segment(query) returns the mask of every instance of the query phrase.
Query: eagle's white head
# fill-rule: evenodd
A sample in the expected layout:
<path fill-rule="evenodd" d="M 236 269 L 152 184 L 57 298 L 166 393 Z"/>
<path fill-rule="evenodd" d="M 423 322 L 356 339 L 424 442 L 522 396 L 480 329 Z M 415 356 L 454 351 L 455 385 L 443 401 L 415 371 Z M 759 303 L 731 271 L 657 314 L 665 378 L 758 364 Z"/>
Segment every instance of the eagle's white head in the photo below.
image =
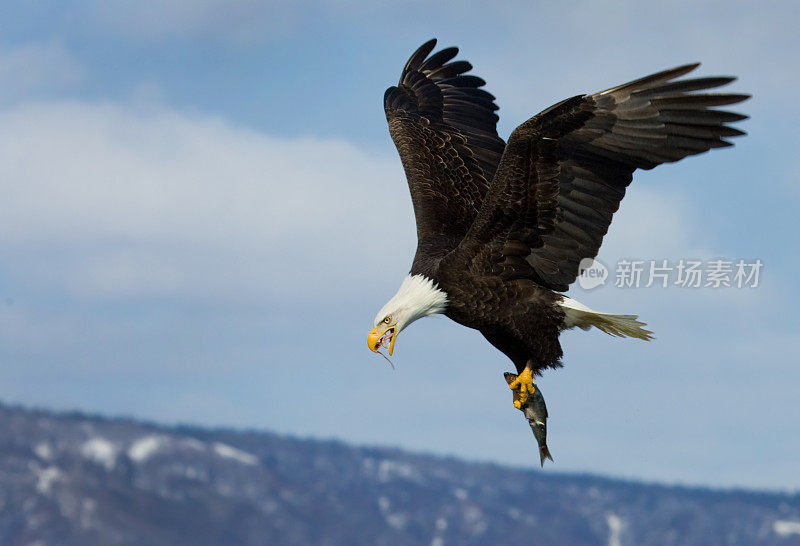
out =
<path fill-rule="evenodd" d="M 443 291 L 430 279 L 422 275 L 407 275 L 396 294 L 383 306 L 376 316 L 373 328 L 369 334 L 367 340 L 369 348 L 374 352 L 383 346 L 388 346 L 388 354 L 392 356 L 395 340 L 400 331 L 418 319 L 430 315 L 441 313 L 446 309 L 448 299 L 447 294 Z"/>

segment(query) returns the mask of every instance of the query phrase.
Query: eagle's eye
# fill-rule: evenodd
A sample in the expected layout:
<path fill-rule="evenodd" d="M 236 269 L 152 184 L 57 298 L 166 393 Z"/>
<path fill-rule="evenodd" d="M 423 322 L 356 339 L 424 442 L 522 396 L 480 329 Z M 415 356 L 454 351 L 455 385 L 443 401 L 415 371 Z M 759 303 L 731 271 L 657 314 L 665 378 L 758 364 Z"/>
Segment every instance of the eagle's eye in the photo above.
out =
<path fill-rule="evenodd" d="M 391 317 L 389 316 L 388 316 L 384 318 L 382 322 L 388 325 L 391 321 Z"/>

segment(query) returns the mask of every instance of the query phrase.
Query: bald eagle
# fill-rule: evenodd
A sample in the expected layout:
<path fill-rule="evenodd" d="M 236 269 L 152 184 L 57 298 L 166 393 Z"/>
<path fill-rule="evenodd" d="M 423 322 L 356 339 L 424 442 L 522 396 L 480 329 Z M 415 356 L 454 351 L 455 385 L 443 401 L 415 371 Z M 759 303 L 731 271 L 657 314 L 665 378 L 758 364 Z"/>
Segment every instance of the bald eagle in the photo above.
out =
<path fill-rule="evenodd" d="M 396 294 L 379 310 L 367 341 L 372 352 L 386 346 L 391 356 L 399 332 L 421 317 L 442 313 L 458 323 L 477 330 L 514 363 L 519 377 L 510 382 L 515 407 L 522 410 L 536 388 L 532 378 L 546 369 L 563 366 L 559 333 L 566 329 L 595 327 L 611 335 L 649 340 L 653 337 L 636 315 L 601 314 L 562 294 L 579 276 L 581 260 L 595 257 L 634 172 L 732 144 L 724 139 L 746 134 L 728 124 L 748 117 L 714 107 L 739 103 L 750 96 L 705 92 L 732 82 L 735 77 L 680 78 L 695 69 L 700 63 L 670 69 L 590 95 L 578 95 L 557 103 L 519 125 L 505 142 L 498 136 L 495 97 L 483 89 L 484 79 L 466 73 L 473 67 L 465 60 L 454 60 L 459 50 L 451 46 L 432 54 L 436 39 L 427 42 L 412 54 L 401 73 L 399 84 L 385 91 L 384 106 L 390 132 L 407 175 L 416 221 L 418 245 L 411 268 Z"/>

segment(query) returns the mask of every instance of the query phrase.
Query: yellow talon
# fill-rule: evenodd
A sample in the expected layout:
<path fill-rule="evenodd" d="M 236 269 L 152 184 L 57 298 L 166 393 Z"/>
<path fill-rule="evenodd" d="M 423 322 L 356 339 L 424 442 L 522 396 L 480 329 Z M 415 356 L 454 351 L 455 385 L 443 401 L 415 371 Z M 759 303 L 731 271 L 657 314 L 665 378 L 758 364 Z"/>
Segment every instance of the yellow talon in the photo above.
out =
<path fill-rule="evenodd" d="M 528 397 L 535 392 L 535 388 L 533 384 L 532 372 L 527 366 L 518 377 L 509 384 L 509 388 L 514 391 L 514 397 L 513 404 L 516 409 L 521 409 L 523 404 L 527 401 Z"/>

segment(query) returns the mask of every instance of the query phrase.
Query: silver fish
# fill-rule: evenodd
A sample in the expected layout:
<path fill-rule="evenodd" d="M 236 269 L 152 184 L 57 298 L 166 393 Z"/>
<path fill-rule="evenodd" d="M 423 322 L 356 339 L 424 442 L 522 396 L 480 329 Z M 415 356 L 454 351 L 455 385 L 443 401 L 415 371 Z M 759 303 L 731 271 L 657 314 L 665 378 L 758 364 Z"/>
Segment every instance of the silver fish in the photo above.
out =
<path fill-rule="evenodd" d="M 547 426 L 547 420 L 548 414 L 544 398 L 539 388 L 534 384 L 534 390 L 533 394 L 529 395 L 524 405 L 519 408 L 523 413 L 528 421 L 539 446 L 540 456 L 540 462 L 543 468 L 545 459 L 553 459 L 546 444 Z M 503 376 L 509 385 L 517 378 L 517 374 L 506 372 Z M 514 401 L 519 399 L 518 391 L 514 391 Z"/>

